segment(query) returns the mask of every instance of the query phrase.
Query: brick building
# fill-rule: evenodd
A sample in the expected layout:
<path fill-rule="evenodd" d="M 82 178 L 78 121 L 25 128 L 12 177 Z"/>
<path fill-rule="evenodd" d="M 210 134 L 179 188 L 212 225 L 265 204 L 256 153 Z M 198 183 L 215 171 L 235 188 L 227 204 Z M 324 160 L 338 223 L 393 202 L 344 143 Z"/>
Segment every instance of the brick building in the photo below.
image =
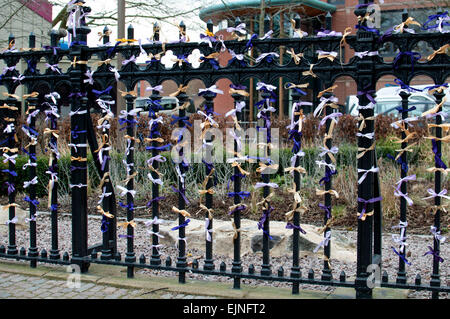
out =
<path fill-rule="evenodd" d="M 315 34 L 317 30 L 325 26 L 325 17 L 328 12 L 332 14 L 332 30 L 343 33 L 347 27 L 352 27 L 354 35 L 357 20 L 354 11 L 359 0 L 331 0 L 325 1 L 313 0 L 293 1 L 274 0 L 276 1 L 266 1 L 265 14 L 271 18 L 271 28 L 274 32 L 275 37 L 288 37 L 292 36 L 290 20 L 297 14 L 301 15 L 302 29 L 310 34 Z M 261 9 L 260 1 L 252 0 L 241 0 L 233 1 L 229 0 L 203 9 L 200 13 L 200 18 L 205 22 L 211 19 L 218 29 L 215 33 L 227 37 L 226 29 L 228 25 L 232 26 L 236 16 L 246 23 L 247 28 L 256 33 L 261 33 L 260 26 L 261 21 L 260 17 Z M 384 31 L 393 26 L 401 23 L 402 11 L 407 8 L 410 15 L 420 22 L 426 21 L 428 16 L 437 12 L 436 4 L 432 1 L 386 0 L 379 7 L 381 12 L 380 17 L 380 30 Z M 335 92 L 340 104 L 344 106 L 347 96 L 356 94 L 356 84 L 350 77 L 342 77 L 335 80 L 338 88 Z M 292 103 L 288 93 L 282 89 L 284 80 L 280 79 L 279 83 L 271 83 L 279 86 L 280 97 L 277 107 L 281 116 L 287 116 Z M 215 99 L 215 111 L 222 114 L 233 107 L 233 99 L 226 94 Z M 388 41 L 379 53 L 385 60 L 391 62 L 399 51 Z M 250 100 L 250 113 L 246 118 L 251 121 L 255 118 L 256 110 L 252 107 L 257 97 L 254 91 L 254 82 L 250 80 L 247 84 L 250 88 L 251 95 Z M 415 50 L 425 56 L 433 51 L 420 42 Z M 347 62 L 353 55 L 352 50 L 346 46 L 343 50 L 343 61 Z M 384 86 L 388 83 L 393 84 L 394 77 L 385 76 L 378 84 L 378 89 Z M 416 84 L 430 84 L 432 80 L 418 76 L 411 83 Z M 218 83 L 220 88 L 226 91 L 230 83 L 228 80 L 222 80 Z M 230 56 L 225 53 L 221 58 L 221 65 L 225 65 Z M 308 99 L 314 99 L 310 91 Z M 418 28 L 413 27 L 418 32 L 423 32 Z"/>
<path fill-rule="evenodd" d="M 29 42 L 29 36 L 32 32 L 36 38 L 36 47 L 41 47 L 50 44 L 50 37 L 48 33 L 52 26 L 52 4 L 46 0 L 0 0 L 0 21 L 2 21 L 0 28 L 0 47 L 2 51 L 8 47 L 8 39 L 11 34 L 15 37 L 15 49 L 28 48 Z M 22 59 L 17 66 L 20 74 L 26 69 L 27 65 Z M 19 86 L 16 93 L 19 95 L 23 95 L 24 86 Z M 1 70 L 5 66 L 2 60 L 0 66 Z M 2 85 L 1 90 L 3 92 L 7 90 Z M 40 63 L 39 68 L 45 63 Z"/>

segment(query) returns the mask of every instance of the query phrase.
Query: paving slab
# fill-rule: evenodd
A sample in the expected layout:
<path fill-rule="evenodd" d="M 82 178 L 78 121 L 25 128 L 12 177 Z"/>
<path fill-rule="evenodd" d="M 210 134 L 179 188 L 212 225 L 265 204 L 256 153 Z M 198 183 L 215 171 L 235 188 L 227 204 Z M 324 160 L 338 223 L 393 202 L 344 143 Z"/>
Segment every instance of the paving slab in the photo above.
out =
<path fill-rule="evenodd" d="M 231 299 L 355 299 L 355 290 L 351 288 L 337 288 L 333 291 L 300 290 L 299 295 L 292 295 L 290 288 L 285 288 L 266 286 L 249 286 L 243 285 L 241 289 L 233 289 L 231 283 L 227 283 L 186 279 L 186 284 L 180 284 L 177 277 L 157 277 L 146 274 L 135 274 L 135 278 L 127 278 L 125 267 L 92 264 L 89 269 L 89 273 L 80 275 L 81 287 L 71 288 L 68 284 L 67 279 L 69 275 L 64 267 L 57 268 L 40 265 L 36 268 L 30 268 L 28 264 L 0 261 L 0 298 L 24 298 L 17 291 L 26 291 L 28 299 L 31 294 L 35 298 L 83 298 L 97 299 L 101 298 L 110 299 L 128 298 L 163 299 L 195 299 L 208 298 Z M 402 299 L 407 298 L 408 290 L 375 288 L 372 296 L 377 299 Z"/>

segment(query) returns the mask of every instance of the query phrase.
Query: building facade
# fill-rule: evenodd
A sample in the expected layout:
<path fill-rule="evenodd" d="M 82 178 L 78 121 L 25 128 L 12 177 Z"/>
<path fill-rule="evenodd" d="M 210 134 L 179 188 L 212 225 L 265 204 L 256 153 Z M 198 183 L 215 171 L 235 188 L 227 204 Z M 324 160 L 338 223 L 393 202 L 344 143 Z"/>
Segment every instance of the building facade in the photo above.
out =
<path fill-rule="evenodd" d="M 52 4 L 46 0 L 0 0 L 0 50 L 3 51 L 9 47 L 8 38 L 13 35 L 15 39 L 15 49 L 28 48 L 29 44 L 29 36 L 32 32 L 36 38 L 36 47 L 38 48 L 50 44 L 50 37 L 49 32 L 52 28 Z M 21 61 L 18 65 L 18 70 L 21 74 L 27 67 L 26 62 Z M 16 93 L 20 96 L 24 94 L 24 86 L 19 86 Z M 0 61 L 0 69 L 4 68 L 4 62 Z M 40 63 L 39 68 L 43 68 L 44 63 Z M 5 92 L 5 86 L 0 89 Z"/>
<path fill-rule="evenodd" d="M 325 17 L 328 12 L 332 15 L 332 30 L 343 33 L 347 27 L 352 27 L 354 35 L 357 22 L 354 12 L 359 0 L 330 0 L 326 1 L 310 0 L 289 1 L 285 0 L 276 0 L 274 1 L 265 1 L 264 18 L 270 17 L 270 25 L 275 37 L 292 37 L 291 19 L 297 14 L 301 17 L 301 29 L 309 34 L 314 34 L 320 29 L 325 27 Z M 200 13 L 200 18 L 205 22 L 211 19 L 217 27 L 216 35 L 222 35 L 226 40 L 228 35 L 226 28 L 233 25 L 236 17 L 240 18 L 252 32 L 262 34 L 261 1 L 251 0 L 230 0 L 203 9 Z M 402 22 L 402 13 L 404 9 L 408 9 L 409 15 L 422 23 L 427 20 L 428 16 L 440 10 L 438 1 L 385 0 L 383 4 L 378 5 L 380 10 L 379 19 L 379 31 L 384 31 Z M 339 100 L 339 104 L 344 108 L 348 96 L 356 94 L 356 83 L 349 77 L 343 77 L 336 80 L 338 88 L 334 91 Z M 284 80 L 280 79 L 278 85 L 280 98 L 277 104 L 277 109 L 281 117 L 288 115 L 292 104 L 288 92 L 283 90 Z M 233 100 L 228 94 L 216 98 L 215 105 L 216 112 L 223 114 L 233 107 Z M 391 42 L 387 42 L 379 53 L 385 61 L 393 61 L 398 51 Z M 254 91 L 254 84 L 250 82 L 250 111 L 246 119 L 253 122 L 256 112 L 253 105 L 257 96 Z M 347 62 L 355 53 L 347 46 L 342 49 L 342 62 Z M 432 52 L 431 48 L 419 43 L 416 51 L 426 56 Z M 394 77 L 387 77 L 378 82 L 378 89 L 388 84 L 393 84 Z M 431 84 L 429 79 L 419 76 L 412 81 L 413 84 Z M 218 86 L 226 92 L 230 82 L 223 79 Z M 225 53 L 220 59 L 223 66 L 232 57 Z M 309 92 L 307 99 L 314 100 L 314 96 Z M 413 27 L 418 32 L 423 32 L 418 28 Z"/>

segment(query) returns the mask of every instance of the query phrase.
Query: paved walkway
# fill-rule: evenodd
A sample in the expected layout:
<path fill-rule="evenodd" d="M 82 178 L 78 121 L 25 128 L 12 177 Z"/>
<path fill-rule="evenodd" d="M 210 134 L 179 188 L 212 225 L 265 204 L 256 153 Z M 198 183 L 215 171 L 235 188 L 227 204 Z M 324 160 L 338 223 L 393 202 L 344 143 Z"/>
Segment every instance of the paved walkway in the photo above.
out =
<path fill-rule="evenodd" d="M 241 289 L 232 289 L 231 283 L 221 283 L 213 281 L 187 280 L 185 284 L 179 284 L 177 277 L 164 277 L 156 273 L 152 275 L 136 273 L 133 279 L 126 278 L 126 268 L 122 267 L 92 264 L 86 274 L 75 275 L 67 272 L 65 267 L 55 267 L 39 264 L 37 268 L 30 268 L 29 263 L 0 260 L 0 299 L 224 299 L 306 299 L 353 299 L 355 295 L 354 289 L 346 288 L 338 288 L 333 292 L 302 290 L 299 295 L 292 295 L 290 288 L 262 286 L 251 286 L 243 285 Z M 407 290 L 385 289 L 374 289 L 374 298 L 389 299 L 407 298 Z"/>
<path fill-rule="evenodd" d="M 39 277 L 7 273 L 0 273 L 0 299 L 147 299 L 151 298 L 174 299 L 196 299 L 213 298 L 215 297 L 199 296 L 164 292 L 163 290 L 155 291 L 147 291 L 144 289 L 127 289 L 92 283 L 81 282 L 78 288 L 69 286 L 68 281 L 47 279 Z"/>

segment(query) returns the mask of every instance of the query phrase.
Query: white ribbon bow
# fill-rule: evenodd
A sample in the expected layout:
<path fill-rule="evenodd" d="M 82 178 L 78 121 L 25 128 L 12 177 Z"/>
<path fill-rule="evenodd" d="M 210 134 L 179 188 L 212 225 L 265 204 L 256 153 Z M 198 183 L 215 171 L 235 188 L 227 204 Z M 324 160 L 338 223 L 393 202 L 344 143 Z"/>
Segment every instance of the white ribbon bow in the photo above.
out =
<path fill-rule="evenodd" d="M 273 30 L 269 30 L 263 37 L 259 38 L 259 40 L 264 40 L 268 38 L 271 38 L 273 34 Z"/>
<path fill-rule="evenodd" d="M 244 54 L 236 54 L 234 50 L 230 49 L 228 50 L 232 58 L 236 58 L 237 60 L 242 61 L 244 58 Z"/>
<path fill-rule="evenodd" d="M 272 182 L 268 183 L 258 182 L 257 184 L 256 182 L 255 189 L 256 189 L 268 186 L 269 187 L 273 188 L 277 188 L 279 187 L 278 184 Z"/>
<path fill-rule="evenodd" d="M 450 199 L 450 197 L 444 195 L 447 193 L 447 189 L 443 189 L 442 191 L 437 194 L 436 194 L 434 190 L 430 188 L 426 191 L 432 196 L 430 196 L 422 199 L 428 199 L 436 197 L 442 197 L 448 199 Z"/>
<path fill-rule="evenodd" d="M 396 129 L 398 129 L 400 128 L 399 124 L 401 123 L 405 123 L 409 125 L 410 126 L 414 126 L 409 122 L 416 121 L 420 118 L 416 117 L 408 117 L 408 118 L 397 121 L 391 124 L 392 127 Z"/>
<path fill-rule="evenodd" d="M 342 33 L 341 32 L 331 31 L 328 33 L 324 33 L 326 32 L 319 31 L 317 34 L 318 37 L 320 37 L 335 36 L 342 37 Z"/>
<path fill-rule="evenodd" d="M 57 64 L 49 65 L 51 64 L 47 63 L 45 65 L 46 67 L 51 69 L 53 72 L 57 72 L 57 73 L 61 74 L 60 70 L 58 69 L 59 65 Z"/>
<path fill-rule="evenodd" d="M 331 170 L 335 170 L 335 165 L 330 163 L 331 164 L 329 164 L 322 160 L 320 161 L 318 161 L 316 159 L 315 163 L 320 166 L 318 167 L 321 168 L 321 166 L 329 167 Z"/>
<path fill-rule="evenodd" d="M 158 178 L 159 179 L 154 179 L 151 173 L 148 173 L 147 175 L 151 182 L 155 184 L 159 184 L 159 185 L 163 186 L 163 184 L 162 180 Z"/>
<path fill-rule="evenodd" d="M 359 57 L 361 59 L 366 56 L 374 56 L 379 55 L 379 52 L 377 51 L 365 51 L 361 52 L 355 52 L 355 56 Z"/>
<path fill-rule="evenodd" d="M 24 186 L 22 187 L 27 188 L 31 185 L 37 184 L 38 182 L 37 176 L 36 176 L 30 181 L 26 181 L 24 182 Z"/>
<path fill-rule="evenodd" d="M 7 163 L 9 161 L 14 164 L 16 164 L 16 159 L 18 155 L 19 154 L 15 154 L 11 156 L 7 155 L 9 154 L 3 153 L 3 155 L 2 155 L 5 159 L 4 158 L 3 163 Z"/>
<path fill-rule="evenodd" d="M 89 83 L 91 85 L 95 84 L 94 83 L 93 75 L 95 71 L 93 72 L 92 72 L 89 70 L 88 69 L 84 75 L 89 79 L 86 79 L 82 82 L 87 83 Z"/>
<path fill-rule="evenodd" d="M 274 56 L 278 58 L 279 56 L 279 54 L 275 52 L 271 52 L 267 53 L 264 53 L 257 57 L 255 61 L 257 63 L 258 63 L 268 56 Z"/>
<path fill-rule="evenodd" d="M 214 126 L 219 124 L 213 119 L 211 115 L 208 115 L 203 112 L 200 110 L 199 110 L 196 112 L 200 115 L 204 116 L 206 120 L 208 120 L 211 125 Z M 202 127 L 203 129 L 203 124 Z"/>
<path fill-rule="evenodd" d="M 319 243 L 313 251 L 315 254 L 319 249 L 321 247 L 326 247 L 328 245 L 331 238 L 331 231 L 327 231 L 325 234 L 325 238 Z"/>
<path fill-rule="evenodd" d="M 15 81 L 14 82 L 20 81 L 19 82 L 25 79 L 25 76 L 21 75 L 17 76 L 19 77 L 14 76 L 11 78 Z"/>
<path fill-rule="evenodd" d="M 229 33 L 237 31 L 243 34 L 247 34 L 247 31 L 245 29 L 246 26 L 245 23 L 242 23 L 237 26 L 235 27 L 229 27 L 227 28 L 227 32 L 229 32 Z"/>
<path fill-rule="evenodd" d="M 159 245 L 150 245 L 150 249 L 151 249 L 155 248 L 160 256 L 161 255 L 163 254 L 158 250 L 164 246 L 161 244 L 157 244 Z"/>
<path fill-rule="evenodd" d="M 368 102 L 370 103 L 364 106 L 358 105 L 357 109 L 359 110 L 372 109 L 376 106 L 375 105 L 373 102 Z"/>
<path fill-rule="evenodd" d="M 323 150 L 319 155 L 321 157 L 322 157 L 328 153 L 337 154 L 339 150 L 338 147 L 334 146 L 330 149 L 329 149 L 325 147 L 321 146 L 322 151 Z"/>
<path fill-rule="evenodd" d="M 374 137 L 375 133 L 369 133 L 363 134 L 359 132 L 356 135 L 359 137 L 364 137 L 368 139 L 374 139 Z"/>
<path fill-rule="evenodd" d="M 242 146 L 241 137 L 236 135 L 236 132 L 233 130 L 229 130 L 229 132 L 231 136 L 236 141 L 237 147 L 237 152 L 240 152 L 242 150 Z"/>
<path fill-rule="evenodd" d="M 147 52 L 143 49 L 142 44 L 142 39 L 138 39 L 138 43 L 140 50 L 140 55 L 142 55 L 147 56 Z"/>
<path fill-rule="evenodd" d="M 128 118 L 126 117 L 131 116 L 133 117 L 138 115 L 138 113 L 143 111 L 143 109 L 141 108 L 136 108 L 128 112 L 125 110 L 121 110 L 120 113 L 119 118 Z"/>
<path fill-rule="evenodd" d="M 31 120 L 31 119 L 37 116 L 37 114 L 41 111 L 39 110 L 40 109 L 36 110 L 29 114 L 26 121 L 28 125 L 29 124 L 30 126 Z"/>
<path fill-rule="evenodd" d="M 87 187 L 87 184 L 83 184 L 79 183 L 80 184 L 69 184 L 69 186 L 71 189 L 74 188 L 80 188 Z"/>
<path fill-rule="evenodd" d="M 205 226 L 206 240 L 210 242 L 211 242 L 212 238 L 211 237 L 211 233 L 213 233 L 213 229 L 208 229 L 210 223 L 210 219 L 209 218 L 205 218 Z"/>
<path fill-rule="evenodd" d="M 69 114 L 70 117 L 71 115 L 71 117 L 75 115 L 78 115 L 87 114 L 87 110 L 84 110 L 80 111 L 80 107 L 79 109 L 75 111 L 71 111 Z"/>
<path fill-rule="evenodd" d="M 114 73 L 114 75 L 117 83 L 118 80 L 119 82 L 120 76 L 120 75 L 118 71 L 115 67 L 109 67 L 109 70 Z"/>
<path fill-rule="evenodd" d="M 58 114 L 58 110 L 57 106 L 53 105 L 52 106 L 49 102 L 48 105 L 50 106 L 50 110 L 45 110 L 44 113 L 46 114 L 46 118 L 45 121 L 47 122 L 49 118 L 50 115 L 52 115 L 56 118 L 58 118 L 61 116 Z"/>
<path fill-rule="evenodd" d="M 364 181 L 367 176 L 369 172 L 375 173 L 379 172 L 379 168 L 377 167 L 371 166 L 373 167 L 368 170 L 362 169 L 358 169 L 358 173 L 364 173 L 358 181 L 358 184 L 360 184 Z"/>
<path fill-rule="evenodd" d="M 134 190 L 129 190 L 124 187 L 123 187 L 119 185 L 115 186 L 121 191 L 120 196 L 124 196 L 128 193 L 130 193 L 134 199 L 135 194 L 136 196 L 136 191 Z"/>
<path fill-rule="evenodd" d="M 100 198 L 98 202 L 98 204 L 101 204 L 104 198 L 107 197 L 111 196 L 112 194 L 112 192 L 106 192 L 106 187 L 103 187 L 102 192 L 102 194 L 98 197 Z"/>
<path fill-rule="evenodd" d="M 163 93 L 163 87 L 162 85 L 158 85 L 154 87 L 150 86 L 146 88 L 146 91 L 158 91 L 159 93 Z"/>
<path fill-rule="evenodd" d="M 212 85 L 211 87 L 204 89 L 199 89 L 199 94 L 205 92 L 209 92 L 207 91 L 218 94 L 223 94 L 223 91 L 219 89 L 218 89 L 216 85 Z"/>
<path fill-rule="evenodd" d="M 149 226 L 162 224 L 163 220 L 158 218 L 156 215 L 154 218 L 148 221 L 145 221 L 144 223 L 146 227 L 150 227 Z"/>
<path fill-rule="evenodd" d="M 110 146 L 109 147 L 103 148 L 102 147 L 99 151 L 99 155 L 98 156 L 100 164 L 103 165 L 103 152 L 108 151 L 109 151 L 113 148 Z"/>
<path fill-rule="evenodd" d="M 37 167 L 37 163 L 32 163 L 30 160 L 30 158 L 27 163 L 22 166 L 23 170 L 25 170 L 28 166 Z"/>
<path fill-rule="evenodd" d="M 10 220 L 8 220 L 4 223 L 7 225 L 11 224 L 9 223 L 15 224 L 19 221 L 18 220 L 17 216 L 16 216 Z"/>
<path fill-rule="evenodd" d="M 241 112 L 244 107 L 245 109 L 246 104 L 245 101 L 236 101 L 235 108 L 231 110 L 225 114 L 225 118 L 229 117 L 230 116 L 235 115 L 237 112 Z"/>
<path fill-rule="evenodd" d="M 164 238 L 165 237 L 158 232 L 154 232 L 151 230 L 147 230 L 147 233 L 150 235 L 155 235 L 160 238 Z"/>
<path fill-rule="evenodd" d="M 60 95 L 56 92 L 52 92 L 50 93 L 44 96 L 46 97 L 44 98 L 51 99 L 56 106 L 57 102 L 56 99 L 60 99 Z"/>
<path fill-rule="evenodd" d="M 437 231 L 437 228 L 434 226 L 430 226 L 430 230 L 433 235 L 434 235 L 435 239 L 441 243 L 444 243 L 446 239 L 446 237 L 441 235 L 441 231 Z"/>
<path fill-rule="evenodd" d="M 114 114 L 111 110 L 110 106 L 108 105 L 114 105 L 115 103 L 115 101 L 114 100 L 108 101 L 98 98 L 96 101 L 102 110 L 103 114 L 104 113 L 111 118 L 114 118 Z"/>
<path fill-rule="evenodd" d="M 167 160 L 166 158 L 160 155 L 156 155 L 158 156 L 155 156 L 151 158 L 146 161 L 147 165 L 152 166 L 153 166 L 153 162 L 155 161 L 160 162 L 166 162 Z"/>
<path fill-rule="evenodd" d="M 14 123 L 11 123 L 7 125 L 3 131 L 3 133 L 9 133 L 9 134 L 13 132 L 14 132 L 15 128 Z M 22 126 L 22 130 L 30 137 L 28 130 L 25 130 Z"/>
<path fill-rule="evenodd" d="M 261 82 L 258 82 L 256 88 L 256 90 L 262 90 L 260 89 L 265 88 L 269 91 L 272 92 L 272 91 L 277 89 L 278 88 L 272 85 Z"/>
<path fill-rule="evenodd" d="M 130 59 L 124 59 L 126 60 L 122 61 L 122 65 L 124 65 L 124 66 L 132 62 L 136 62 L 136 58 L 134 54 L 133 56 L 130 57 Z"/>
<path fill-rule="evenodd" d="M 333 51 L 330 52 L 326 51 L 318 50 L 315 52 L 319 54 L 317 55 L 330 55 L 334 57 L 335 58 L 337 57 L 338 53 Z"/>
<path fill-rule="evenodd" d="M 321 101 L 314 111 L 313 114 L 314 117 L 320 116 L 321 112 L 322 114 L 323 109 L 329 102 L 336 103 L 338 102 L 338 98 L 334 96 L 332 96 L 329 98 L 321 97 L 320 100 Z"/>

